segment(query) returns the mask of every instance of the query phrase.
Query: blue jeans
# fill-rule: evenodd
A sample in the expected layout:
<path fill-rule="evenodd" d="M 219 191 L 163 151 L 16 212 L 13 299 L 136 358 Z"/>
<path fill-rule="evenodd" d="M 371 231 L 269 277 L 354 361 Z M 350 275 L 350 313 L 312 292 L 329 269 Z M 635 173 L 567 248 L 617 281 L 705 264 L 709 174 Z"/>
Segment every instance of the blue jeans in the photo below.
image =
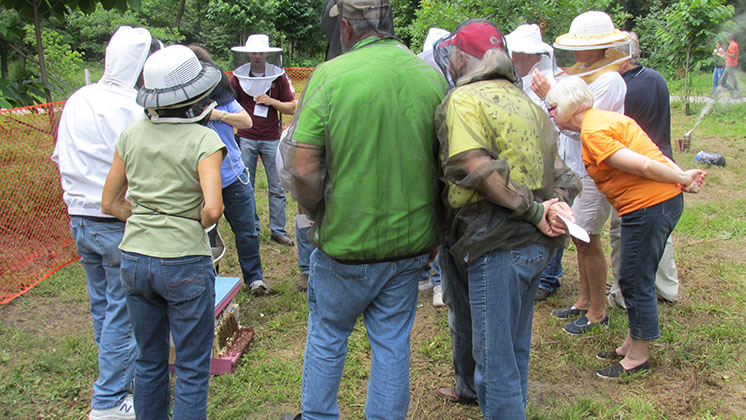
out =
<path fill-rule="evenodd" d="M 190 256 L 175 258 L 160 258 L 122 251 L 121 273 L 123 286 L 127 293 L 127 303 L 140 353 L 136 363 L 134 404 L 138 419 L 168 419 L 170 399 L 169 366 L 170 332 L 175 348 L 175 371 L 177 378 L 174 388 L 173 419 L 202 420 L 207 418 L 207 401 L 211 356 L 214 334 L 215 277 L 210 256 Z"/>
<path fill-rule="evenodd" d="M 263 279 L 258 237 L 255 225 L 255 205 L 252 184 L 243 185 L 241 181 L 237 181 L 222 189 L 223 201 L 225 207 L 224 215 L 234 233 L 237 252 L 245 285 Z"/>
<path fill-rule="evenodd" d="M 725 69 L 721 66 L 717 66 L 714 68 L 713 75 L 713 93 L 715 93 L 718 86 L 724 70 Z"/>
<path fill-rule="evenodd" d="M 737 68 L 736 66 L 726 66 L 720 79 L 720 85 L 726 87 L 730 91 L 740 92 L 739 88 L 736 74 Z M 734 84 L 731 86 L 728 82 L 730 80 Z"/>
<path fill-rule="evenodd" d="M 337 419 L 339 415 L 337 396 L 345 362 L 348 339 L 359 316 L 363 315 L 372 354 L 365 412 L 366 420 L 390 420 L 405 419 L 408 410 L 409 399 L 410 334 L 416 310 L 419 277 L 427 262 L 427 254 L 395 261 L 360 265 L 341 264 L 318 248 L 311 254 L 311 279 L 308 290 L 309 314 L 302 383 L 301 408 L 304 420 Z"/>
<path fill-rule="evenodd" d="M 541 275 L 539 286 L 539 288 L 552 292 L 556 292 L 561 286 L 559 279 L 563 276 L 562 258 L 564 253 L 564 248 L 557 248 L 554 256 L 544 269 Z"/>
<path fill-rule="evenodd" d="M 70 229 L 85 272 L 90 304 L 95 343 L 98 348 L 98 378 L 93 386 L 92 409 L 104 410 L 114 407 L 131 391 L 137 353 L 136 345 L 127 308 L 125 292 L 120 284 L 120 252 L 118 247 L 123 235 L 125 224 L 119 221 L 105 222 L 96 222 L 79 216 L 71 216 Z"/>
<path fill-rule="evenodd" d="M 310 274 L 310 256 L 315 247 L 308 240 L 307 234 L 311 227 L 300 228 L 296 225 L 297 260 L 302 274 Z"/>
<path fill-rule="evenodd" d="M 628 213 L 621 217 L 621 242 L 619 272 L 619 284 L 627 309 L 630 336 L 635 339 L 649 341 L 660 337 L 657 300 L 655 284 L 656 273 L 667 239 L 675 227 L 683 211 L 683 196 L 680 194 L 675 197 L 655 205 Z"/>
<path fill-rule="evenodd" d="M 473 357 L 472 338 L 471 309 L 469 303 L 469 290 L 468 277 L 465 265 L 459 264 L 449 251 L 450 241 L 448 237 L 441 247 L 437 258 L 441 269 L 444 303 L 449 307 L 448 320 L 452 345 L 452 357 L 456 379 L 456 393 L 462 400 L 471 401 L 477 398 L 476 386 L 474 382 L 474 372 L 476 364 Z"/>
<path fill-rule="evenodd" d="M 438 253 L 433 261 L 430 265 L 426 266 L 422 274 L 421 281 L 430 279 L 433 286 L 441 286 L 441 271 L 440 266 L 438 261 L 441 250 L 439 249 Z"/>
<path fill-rule="evenodd" d="M 469 301 L 471 308 L 473 353 L 476 364 L 474 376 L 479 402 L 485 419 L 525 419 L 532 321 L 535 296 L 542 271 L 554 254 L 554 249 L 537 244 L 505 251 L 493 251 L 468 264 Z"/>
<path fill-rule="evenodd" d="M 286 223 L 286 201 L 285 192 L 281 184 L 279 175 L 276 166 L 276 156 L 279 139 L 271 141 L 253 140 L 240 137 L 239 143 L 241 151 L 241 155 L 244 162 L 249 171 L 252 186 L 255 187 L 257 159 L 260 156 L 264 166 L 268 185 L 269 203 L 269 222 L 271 233 L 278 235 L 286 235 L 285 225 Z M 255 226 L 257 234 L 259 236 L 260 226 L 258 211 L 255 211 Z"/>

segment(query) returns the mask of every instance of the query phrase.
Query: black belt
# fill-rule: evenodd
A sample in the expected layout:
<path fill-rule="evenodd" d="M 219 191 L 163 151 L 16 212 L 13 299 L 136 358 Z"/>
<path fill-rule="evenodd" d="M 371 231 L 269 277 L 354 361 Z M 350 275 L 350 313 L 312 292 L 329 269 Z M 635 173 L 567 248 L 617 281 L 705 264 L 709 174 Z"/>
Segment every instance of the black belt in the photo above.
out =
<path fill-rule="evenodd" d="M 125 223 L 114 217 L 101 217 L 97 216 L 79 215 L 73 215 L 71 216 L 79 217 L 83 218 L 89 221 L 100 223 L 115 223 L 113 222 Z"/>

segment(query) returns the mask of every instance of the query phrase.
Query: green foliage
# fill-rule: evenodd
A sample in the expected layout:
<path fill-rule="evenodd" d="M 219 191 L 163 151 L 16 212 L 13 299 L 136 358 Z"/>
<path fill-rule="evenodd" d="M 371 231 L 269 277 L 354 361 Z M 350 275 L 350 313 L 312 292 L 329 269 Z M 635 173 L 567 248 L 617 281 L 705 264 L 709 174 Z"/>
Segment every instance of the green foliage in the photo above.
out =
<path fill-rule="evenodd" d="M 314 50 L 318 50 L 326 43 L 320 42 L 323 38 L 319 18 L 325 2 L 310 0 L 278 0 L 275 15 L 275 27 L 284 34 L 288 41 L 289 49 L 285 55 L 286 61 L 283 65 L 290 66 L 295 66 L 293 59 L 300 52 L 304 52 L 306 56 L 313 55 Z"/>
<path fill-rule="evenodd" d="M 665 24 L 657 29 L 656 35 L 668 53 L 667 58 L 678 68 L 683 68 L 685 75 L 685 105 L 688 112 L 689 83 L 691 76 L 691 72 L 699 70 L 702 59 L 709 58 L 713 47 L 711 43 L 716 25 L 734 14 L 734 7 L 724 4 L 724 0 L 682 0 L 665 10 Z"/>
<path fill-rule="evenodd" d="M 65 90 L 70 90 L 72 86 L 72 80 L 76 78 L 75 73 L 83 73 L 83 54 L 77 51 L 73 51 L 70 45 L 63 42 L 60 34 L 55 31 L 44 31 L 42 34 L 42 43 L 44 47 L 44 53 L 48 60 L 47 67 L 50 77 L 58 82 Z M 24 40 L 27 43 L 35 50 L 36 48 L 36 39 L 34 33 L 34 29 L 32 25 L 26 25 L 25 29 L 26 33 Z"/>
<path fill-rule="evenodd" d="M 413 22 L 405 28 L 397 28 L 397 34 L 412 38 L 411 48 L 415 51 L 420 50 L 430 27 L 438 27 L 451 31 L 458 23 L 471 18 L 485 18 L 494 22 L 505 35 L 523 23 L 536 23 L 545 29 L 544 40 L 550 44 L 557 36 L 567 32 L 573 18 L 579 14 L 588 10 L 601 10 L 609 13 L 617 26 L 623 25 L 629 17 L 618 5 L 612 5 L 612 0 L 559 0 L 551 2 L 528 2 L 524 0 L 464 0 L 460 1 L 442 0 L 423 0 Z"/>

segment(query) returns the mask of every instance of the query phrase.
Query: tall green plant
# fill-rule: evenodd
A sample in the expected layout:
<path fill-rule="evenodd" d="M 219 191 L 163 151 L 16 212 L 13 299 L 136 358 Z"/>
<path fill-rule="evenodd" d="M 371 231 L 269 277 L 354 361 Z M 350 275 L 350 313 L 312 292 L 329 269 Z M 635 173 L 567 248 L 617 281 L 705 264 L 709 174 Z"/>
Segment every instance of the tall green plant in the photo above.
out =
<path fill-rule="evenodd" d="M 690 114 L 689 98 L 690 92 L 690 84 L 692 72 L 699 70 L 701 60 L 708 58 L 712 49 L 711 40 L 715 34 L 718 24 L 734 14 L 734 6 L 726 5 L 723 0 L 682 0 L 665 10 L 665 18 L 666 25 L 657 29 L 656 33 L 668 54 L 669 60 L 684 71 L 685 83 L 684 95 L 685 113 Z"/>

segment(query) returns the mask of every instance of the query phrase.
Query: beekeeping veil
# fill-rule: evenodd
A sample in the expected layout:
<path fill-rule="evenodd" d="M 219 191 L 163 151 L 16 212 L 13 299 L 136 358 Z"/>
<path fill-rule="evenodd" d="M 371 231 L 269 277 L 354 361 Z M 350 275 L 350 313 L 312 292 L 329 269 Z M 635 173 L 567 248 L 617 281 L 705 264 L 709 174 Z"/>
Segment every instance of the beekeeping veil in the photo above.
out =
<path fill-rule="evenodd" d="M 282 64 L 282 48 L 269 46 L 269 39 L 267 35 L 263 34 L 253 34 L 248 37 L 244 46 L 236 46 L 231 48 L 235 53 L 234 60 L 238 65 L 233 74 L 238 80 L 242 90 L 254 98 L 269 91 L 275 79 L 285 74 Z M 259 67 L 263 62 L 264 70 L 258 69 L 257 63 L 251 61 L 250 54 L 258 57 Z"/>
<path fill-rule="evenodd" d="M 193 51 L 187 47 L 180 45 L 173 45 L 157 51 L 150 56 L 145 63 L 143 69 L 144 86 L 139 89 L 136 98 L 136 102 L 146 109 L 146 114 L 152 123 L 185 123 L 202 122 L 217 104 L 208 97 L 221 80 L 221 72 L 215 66 L 200 62 Z"/>
<path fill-rule="evenodd" d="M 530 87 L 533 76 L 533 71 L 538 70 L 552 85 L 554 82 L 554 75 L 559 72 L 557 67 L 553 48 L 548 44 L 542 41 L 541 31 L 538 25 L 534 24 L 524 24 L 518 26 L 515 30 L 505 36 L 509 52 L 515 64 L 516 61 L 515 53 L 530 55 L 539 55 L 538 61 L 529 69 L 527 74 L 523 75 L 519 74 L 522 79 L 522 84 L 524 92 L 537 104 L 543 104 L 543 100 L 536 95 Z"/>
<path fill-rule="evenodd" d="M 495 249 L 509 249 L 545 240 L 533 225 L 540 209 L 537 203 L 559 196 L 570 203 L 575 198 L 555 189 L 561 184 L 577 192 L 577 179 L 557 156 L 557 132 L 545 111 L 527 98 L 517 85 L 519 80 L 509 55 L 504 37 L 492 23 L 479 19 L 461 23 L 453 33 L 435 46 L 435 57 L 445 71 L 451 70 L 457 85 L 436 110 L 435 118 L 441 150 L 441 164 L 448 187 L 447 200 L 452 211 L 450 219 L 456 240 L 450 253 L 466 262 Z M 459 144 L 471 145 L 465 151 L 451 155 L 451 148 Z M 553 246 L 563 246 L 560 238 Z M 532 223 L 513 223 L 524 220 Z M 471 203 L 493 203 L 480 205 Z"/>
<path fill-rule="evenodd" d="M 567 74 L 581 77 L 586 83 L 590 84 L 607 71 L 619 71 L 621 64 L 631 58 L 630 41 L 629 34 L 615 28 L 611 19 L 606 13 L 598 11 L 588 11 L 575 17 L 568 33 L 558 36 L 554 43 L 554 48 L 567 51 L 604 50 L 604 58 L 594 63 L 563 63 L 561 54 L 556 54 L 558 64 L 563 67 L 568 66 L 564 71 L 555 76 L 559 78 Z"/>
<path fill-rule="evenodd" d="M 393 17 L 389 0 L 338 0 L 336 5 L 331 7 L 328 14 L 332 18 L 336 18 L 339 25 L 342 25 L 342 18 L 349 20 L 366 20 L 375 33 L 386 36 L 394 36 L 394 30 Z"/>
<path fill-rule="evenodd" d="M 318 197 L 318 194 L 304 194 L 305 190 L 317 192 L 323 190 L 326 171 L 326 161 L 322 157 L 324 149 L 311 145 L 294 141 L 294 135 L 297 128 L 298 118 L 303 112 L 314 112 L 305 109 L 320 89 L 309 88 L 313 85 L 309 82 L 304 90 L 303 94 L 290 126 L 283 134 L 279 149 L 286 164 L 285 169 L 279 173 L 284 189 L 292 192 L 297 201 L 308 213 L 311 218 L 315 220 L 320 211 L 320 202 L 317 198 L 306 200 L 306 196 Z M 386 38 L 393 36 L 393 20 L 389 0 L 339 0 L 328 9 L 329 22 L 336 22 L 340 27 L 339 33 L 341 33 L 342 18 L 349 21 L 367 21 L 370 30 L 374 33 Z M 313 160 L 322 162 L 320 166 L 311 172 L 304 172 L 302 168 L 297 168 L 288 162 L 295 162 L 295 156 L 302 153 L 314 156 Z M 315 71 L 311 78 L 324 68 L 322 63 Z M 354 112 L 351 110 L 339 110 L 339 112 Z"/>

